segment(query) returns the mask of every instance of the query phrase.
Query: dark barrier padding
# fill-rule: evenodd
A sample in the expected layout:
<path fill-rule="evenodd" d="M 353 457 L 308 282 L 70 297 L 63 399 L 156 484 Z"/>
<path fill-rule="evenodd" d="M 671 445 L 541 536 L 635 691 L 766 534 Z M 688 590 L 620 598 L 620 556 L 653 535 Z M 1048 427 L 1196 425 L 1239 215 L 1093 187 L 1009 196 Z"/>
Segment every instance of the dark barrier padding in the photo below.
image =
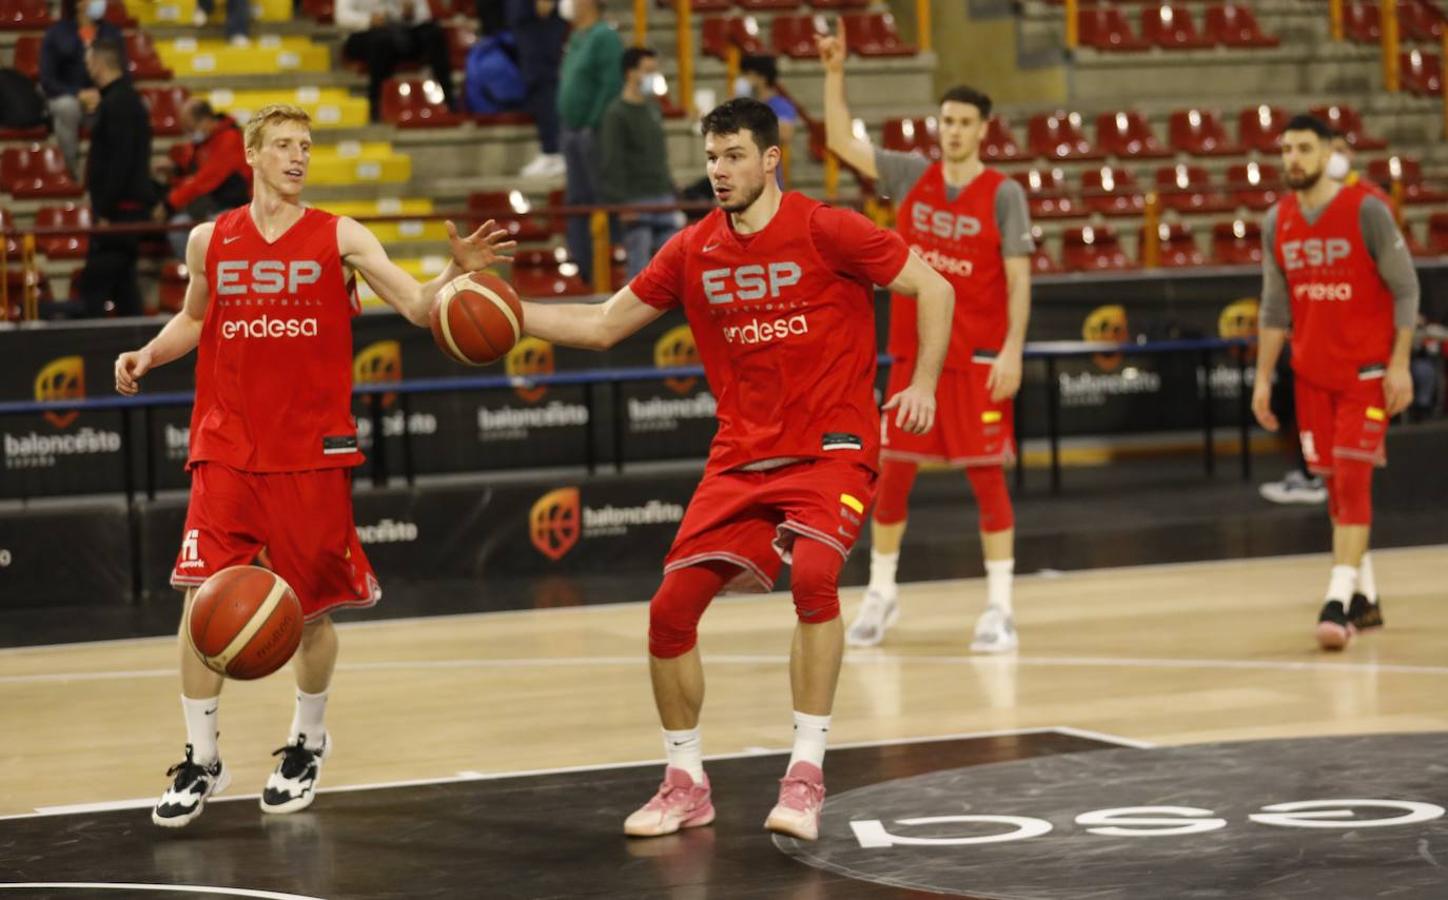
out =
<path fill-rule="evenodd" d="M 56 606 L 100 606 L 129 604 L 132 590 L 132 570 L 128 513 L 122 500 L 100 500 L 20 509 L 7 508 L 0 512 L 0 609 L 46 608 Z"/>

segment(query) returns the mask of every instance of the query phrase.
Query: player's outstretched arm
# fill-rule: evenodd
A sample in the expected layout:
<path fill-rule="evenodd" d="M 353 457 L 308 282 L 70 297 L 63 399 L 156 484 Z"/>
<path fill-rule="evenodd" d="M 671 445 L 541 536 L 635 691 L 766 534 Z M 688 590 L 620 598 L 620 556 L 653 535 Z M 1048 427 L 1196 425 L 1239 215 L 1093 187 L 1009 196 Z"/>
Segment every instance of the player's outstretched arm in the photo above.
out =
<path fill-rule="evenodd" d="M 897 424 L 909 432 L 922 433 L 929 431 L 934 421 L 936 408 L 935 393 L 949 343 L 955 298 L 952 285 L 912 251 L 902 271 L 888 287 L 894 292 L 915 296 L 917 300 L 919 348 L 915 369 L 909 386 L 886 402 L 884 410 L 896 410 Z"/>
<path fill-rule="evenodd" d="M 817 50 L 825 70 L 824 111 L 827 148 L 864 176 L 872 179 L 878 177 L 873 147 L 870 143 L 855 136 L 846 97 L 844 67 L 846 55 L 846 36 L 844 23 L 842 17 L 836 21 L 836 34 L 816 37 Z"/>
<path fill-rule="evenodd" d="M 415 325 L 426 327 L 431 308 L 441 287 L 465 272 L 478 271 L 496 263 L 512 260 L 505 252 L 517 245 L 490 219 L 470 235 L 460 236 L 452 222 L 446 222 L 453 258 L 442 273 L 428 282 L 422 284 L 390 260 L 381 243 L 369 229 L 349 217 L 341 217 L 338 222 L 338 247 L 344 263 L 362 274 L 372 288 L 382 299 Z"/>
<path fill-rule="evenodd" d="M 556 344 L 589 350 L 605 350 L 644 327 L 661 315 L 664 311 L 641 301 L 630 286 L 625 286 L 606 301 L 599 303 L 579 303 L 523 302 L 525 332 Z"/>
<path fill-rule="evenodd" d="M 188 238 L 186 256 L 189 279 L 182 310 L 172 317 L 157 335 L 141 349 L 120 354 L 115 362 L 114 371 L 116 391 L 124 395 L 135 395 L 139 390 L 139 380 L 150 370 L 187 354 L 198 345 L 210 295 L 205 266 L 206 255 L 214 228 L 214 223 L 204 223 L 193 228 Z"/>

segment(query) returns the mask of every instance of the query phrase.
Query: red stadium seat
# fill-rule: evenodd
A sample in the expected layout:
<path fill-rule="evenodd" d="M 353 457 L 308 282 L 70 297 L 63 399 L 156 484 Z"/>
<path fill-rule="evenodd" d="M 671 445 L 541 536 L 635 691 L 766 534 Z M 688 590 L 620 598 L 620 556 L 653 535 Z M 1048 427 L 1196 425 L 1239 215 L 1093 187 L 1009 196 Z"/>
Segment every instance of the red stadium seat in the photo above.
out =
<path fill-rule="evenodd" d="M 1068 218 L 1085 215 L 1085 211 L 1068 194 L 1063 171 L 1059 169 L 1034 169 L 1013 173 L 1011 177 L 1022 185 L 1027 195 L 1031 217 L 1035 219 Z"/>
<path fill-rule="evenodd" d="M 723 12 L 729 10 L 734 0 L 691 0 L 691 10 L 696 13 L 707 12 Z M 677 5 L 677 0 L 656 0 L 656 6 L 661 9 L 675 9 Z"/>
<path fill-rule="evenodd" d="M 1091 211 L 1107 216 L 1137 216 L 1145 210 L 1145 199 L 1134 176 L 1128 170 L 1104 166 L 1099 168 L 1085 170 L 1082 174 L 1082 198 Z"/>
<path fill-rule="evenodd" d="M 1108 52 L 1131 52 L 1148 50 L 1152 45 L 1132 32 L 1122 11 L 1112 6 L 1083 5 L 1078 11 L 1078 34 L 1081 45 Z"/>
<path fill-rule="evenodd" d="M 1169 138 L 1172 149 L 1196 156 L 1215 156 L 1236 155 L 1243 152 L 1243 147 L 1229 137 L 1216 112 L 1195 108 L 1172 111 L 1169 122 Z"/>
<path fill-rule="evenodd" d="M 825 33 L 828 27 L 821 16 L 784 16 L 775 16 L 771 25 L 771 41 L 777 54 L 796 59 L 806 60 L 818 58 L 815 40 L 816 34 Z"/>
<path fill-rule="evenodd" d="M 1376 3 L 1351 1 L 1343 4 L 1343 16 L 1344 32 L 1349 39 L 1359 43 L 1378 44 L 1381 40 L 1380 9 Z"/>
<path fill-rule="evenodd" d="M 1448 213 L 1440 212 L 1431 215 L 1428 222 L 1427 243 L 1427 252 L 1437 255 L 1448 255 Z"/>
<path fill-rule="evenodd" d="M 39 77 L 39 60 L 42 41 L 42 35 L 36 34 L 22 34 L 17 37 L 14 49 L 13 68 L 31 78 L 38 81 Z"/>
<path fill-rule="evenodd" d="M 1031 235 L 1036 248 L 1031 258 L 1031 267 L 1034 274 L 1056 274 L 1062 271 L 1061 266 L 1049 253 L 1045 245 L 1044 232 L 1040 225 L 1032 225 L 1031 230 Z"/>
<path fill-rule="evenodd" d="M 525 250 L 516 252 L 512 272 L 512 281 L 521 296 L 533 298 L 586 295 L 592 293 L 592 288 L 578 277 L 576 265 L 566 261 L 566 252 L 561 247 L 554 250 Z"/>
<path fill-rule="evenodd" d="M 1097 147 L 1108 154 L 1126 158 L 1159 158 L 1171 156 L 1171 152 L 1161 144 L 1145 119 L 1137 112 L 1124 110 L 1099 114 L 1096 123 Z"/>
<path fill-rule="evenodd" d="M 122 30 L 136 28 L 139 24 L 137 19 L 130 15 L 123 0 L 108 0 L 106 11 L 104 16 L 105 20 Z"/>
<path fill-rule="evenodd" d="M 0 150 L 0 188 L 18 198 L 64 198 L 81 196 L 84 192 L 82 187 L 73 180 L 58 147 L 33 143 L 22 147 L 7 147 Z"/>
<path fill-rule="evenodd" d="M 1062 265 L 1066 269 L 1072 271 L 1089 271 L 1133 269 L 1134 265 L 1125 255 L 1114 230 L 1107 226 L 1084 226 L 1067 229 L 1063 235 Z"/>
<path fill-rule="evenodd" d="M 1205 35 L 1216 43 L 1227 47 L 1247 49 L 1278 47 L 1281 43 L 1278 37 L 1265 35 L 1251 8 L 1245 5 L 1228 2 L 1206 8 Z"/>
<path fill-rule="evenodd" d="M 39 31 L 43 30 L 53 23 L 46 0 L 0 0 L 0 30 Z"/>
<path fill-rule="evenodd" d="M 1267 153 L 1279 153 L 1280 134 L 1291 115 L 1281 108 L 1264 105 L 1243 109 L 1239 115 L 1239 140 L 1247 149 Z"/>
<path fill-rule="evenodd" d="M 893 16 L 888 13 L 867 13 L 863 14 L 846 14 L 841 17 L 848 37 L 847 43 L 849 50 L 861 56 L 870 57 L 885 57 L 914 56 L 919 52 L 915 45 L 905 43 L 898 34 Z"/>
<path fill-rule="evenodd" d="M 1180 164 L 1157 168 L 1154 178 L 1158 195 L 1164 208 L 1182 213 L 1218 212 L 1232 210 L 1235 205 L 1232 200 L 1214 186 L 1206 169 L 1199 166 Z"/>
<path fill-rule="evenodd" d="M 530 214 L 531 206 L 521 192 L 493 191 L 482 191 L 470 194 L 467 201 L 469 211 L 476 214 L 474 228 L 487 219 L 494 219 L 498 227 L 508 231 L 513 239 L 523 243 L 547 241 L 553 232 L 548 222 L 540 220 Z"/>
<path fill-rule="evenodd" d="M 86 233 L 92 226 L 91 211 L 87 206 L 67 203 L 59 206 L 43 206 L 38 209 L 36 215 L 36 228 L 41 229 L 72 227 L 78 230 L 73 233 L 37 236 L 37 250 L 51 259 L 68 259 L 83 258 L 87 251 L 88 238 Z"/>
<path fill-rule="evenodd" d="M 739 8 L 751 11 L 786 12 L 794 11 L 799 5 L 799 0 L 734 0 Z"/>
<path fill-rule="evenodd" d="M 453 127 L 465 121 L 465 117 L 449 110 L 444 101 L 441 86 L 432 80 L 402 79 L 393 77 L 386 80 L 382 85 L 380 112 L 382 121 L 393 124 L 401 128 L 420 128 Z"/>
<path fill-rule="evenodd" d="M 980 147 L 980 155 L 983 160 L 990 162 L 1012 161 L 1026 157 L 1008 127 L 999 116 L 992 116 L 987 125 L 987 131 Z"/>
<path fill-rule="evenodd" d="M 186 88 L 178 86 L 144 87 L 137 90 L 150 110 L 150 119 L 154 135 L 173 136 L 182 134 L 183 128 L 180 119 L 181 111 L 190 96 Z"/>
<path fill-rule="evenodd" d="M 1105 154 L 1093 147 L 1082 132 L 1082 121 L 1079 113 L 1067 113 L 1063 109 L 1055 112 L 1038 114 L 1030 119 L 1028 125 L 1028 144 L 1033 155 L 1052 160 L 1090 160 L 1103 158 Z"/>
<path fill-rule="evenodd" d="M 1343 105 L 1314 106 L 1309 112 L 1321 119 L 1334 129 L 1344 134 L 1348 144 L 1358 151 L 1379 150 L 1387 147 L 1387 140 L 1369 136 L 1364 132 L 1364 124 L 1358 111 L 1352 107 Z"/>
<path fill-rule="evenodd" d="M 1398 8 L 1400 35 L 1405 40 L 1415 42 L 1429 42 L 1436 45 L 1440 42 L 1445 26 L 1445 15 L 1436 4 L 1427 0 L 1399 0 Z"/>
<path fill-rule="evenodd" d="M 1400 52 L 1401 85 L 1408 91 L 1415 94 L 1432 97 L 1440 97 L 1443 87 L 1443 69 L 1441 56 L 1435 54 L 1414 50 Z"/>
<path fill-rule="evenodd" d="M 135 31 L 124 34 L 128 69 L 132 78 L 138 80 L 170 80 L 173 76 L 173 71 L 164 64 L 150 38 L 145 32 Z"/>
<path fill-rule="evenodd" d="M 1442 202 L 1448 198 L 1448 194 L 1430 187 L 1423 182 L 1421 163 L 1413 158 L 1393 156 L 1388 158 L 1369 161 L 1366 176 L 1385 191 L 1391 193 L 1391 187 L 1394 180 L 1400 181 L 1403 186 L 1403 201 L 1410 204 L 1433 203 Z"/>
<path fill-rule="evenodd" d="M 1256 211 L 1265 210 L 1277 201 L 1282 189 L 1280 172 L 1274 165 L 1254 163 L 1231 165 L 1227 171 L 1227 187 L 1233 203 Z"/>
<path fill-rule="evenodd" d="M 1212 243 L 1214 261 L 1222 265 L 1257 265 L 1262 262 L 1261 233 L 1260 224 L 1254 220 L 1237 219 L 1233 221 L 1216 223 L 1213 228 Z"/>
<path fill-rule="evenodd" d="M 938 160 L 941 155 L 938 139 L 938 124 L 934 116 L 926 118 L 898 118 L 888 119 L 883 123 L 882 142 L 883 148 L 903 152 L 918 152 L 933 160 Z"/>
<path fill-rule="evenodd" d="M 753 16 L 741 18 L 710 17 L 705 19 L 702 26 L 701 49 L 705 54 L 721 59 L 727 59 L 727 48 L 730 43 L 738 46 L 742 54 L 761 54 L 767 52 L 757 20 Z"/>
<path fill-rule="evenodd" d="M 334 20 L 334 0 L 302 0 L 301 9 L 306 16 L 321 24 L 331 24 Z"/>
<path fill-rule="evenodd" d="M 818 10 L 832 10 L 863 9 L 868 7 L 873 0 L 809 0 L 809 5 Z"/>
<path fill-rule="evenodd" d="M 0 239 L 3 239 L 3 246 L 0 246 L 0 250 L 7 259 L 19 259 L 21 255 L 21 247 L 18 237 L 10 232 L 15 226 L 13 216 L 4 208 L 0 206 Z"/>
<path fill-rule="evenodd" d="M 1178 268 L 1202 266 L 1206 264 L 1206 258 L 1197 247 L 1195 239 L 1187 225 L 1180 223 L 1159 223 L 1158 228 L 1159 251 L 1158 264 L 1164 268 Z"/>
<path fill-rule="evenodd" d="M 1143 38 L 1155 45 L 1167 50 L 1207 48 L 1213 46 L 1213 40 L 1199 33 L 1187 8 L 1169 3 L 1148 5 L 1141 13 L 1141 33 Z"/>

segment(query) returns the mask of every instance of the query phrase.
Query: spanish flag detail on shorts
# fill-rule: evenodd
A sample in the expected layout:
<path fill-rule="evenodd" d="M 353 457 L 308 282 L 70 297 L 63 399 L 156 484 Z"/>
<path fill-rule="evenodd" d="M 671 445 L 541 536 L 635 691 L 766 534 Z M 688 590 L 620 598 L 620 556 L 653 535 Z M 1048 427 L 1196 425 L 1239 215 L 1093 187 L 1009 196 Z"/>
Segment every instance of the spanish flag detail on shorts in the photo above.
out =
<path fill-rule="evenodd" d="M 988 410 L 981 413 L 981 421 L 986 424 L 993 424 L 1001 421 L 1003 417 L 1002 412 L 997 410 Z"/>
<path fill-rule="evenodd" d="M 1380 422 L 1386 420 L 1386 415 L 1383 409 L 1375 407 L 1368 407 L 1366 410 L 1366 417 L 1371 420 Z"/>
<path fill-rule="evenodd" d="M 844 505 L 858 514 L 862 514 L 864 509 L 863 503 L 853 496 L 847 493 L 840 494 L 840 502 Z"/>

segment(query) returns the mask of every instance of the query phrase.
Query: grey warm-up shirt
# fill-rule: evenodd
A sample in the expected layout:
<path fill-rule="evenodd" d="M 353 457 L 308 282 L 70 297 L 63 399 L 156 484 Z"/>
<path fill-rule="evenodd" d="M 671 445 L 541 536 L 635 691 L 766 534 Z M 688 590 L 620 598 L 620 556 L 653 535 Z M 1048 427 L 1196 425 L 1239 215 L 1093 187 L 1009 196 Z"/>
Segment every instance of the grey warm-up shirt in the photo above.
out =
<path fill-rule="evenodd" d="M 1007 258 L 1031 255 L 1036 250 L 1032 234 L 1026 195 L 1020 184 L 1008 178 L 998 188 L 995 200 L 995 221 L 1002 239 L 1002 256 Z M 898 205 L 903 201 L 915 184 L 932 164 L 931 160 L 919 154 L 875 148 L 874 155 L 881 192 Z M 962 188 L 946 183 L 947 199 L 952 202 L 957 198 Z"/>
<path fill-rule="evenodd" d="M 1394 299 L 1394 321 L 1397 328 L 1412 328 L 1416 326 L 1420 299 L 1420 287 L 1412 260 L 1390 209 L 1378 197 L 1368 196 L 1361 202 L 1359 224 L 1365 246 L 1376 263 L 1378 273 L 1390 290 Z M 1276 255 L 1276 233 L 1279 207 L 1275 204 L 1265 216 L 1262 228 L 1263 284 L 1259 310 L 1259 324 L 1263 327 L 1287 329 L 1291 324 L 1290 294 L 1285 274 Z M 1304 207 L 1302 213 L 1309 223 L 1316 222 L 1325 208 L 1310 210 Z"/>

